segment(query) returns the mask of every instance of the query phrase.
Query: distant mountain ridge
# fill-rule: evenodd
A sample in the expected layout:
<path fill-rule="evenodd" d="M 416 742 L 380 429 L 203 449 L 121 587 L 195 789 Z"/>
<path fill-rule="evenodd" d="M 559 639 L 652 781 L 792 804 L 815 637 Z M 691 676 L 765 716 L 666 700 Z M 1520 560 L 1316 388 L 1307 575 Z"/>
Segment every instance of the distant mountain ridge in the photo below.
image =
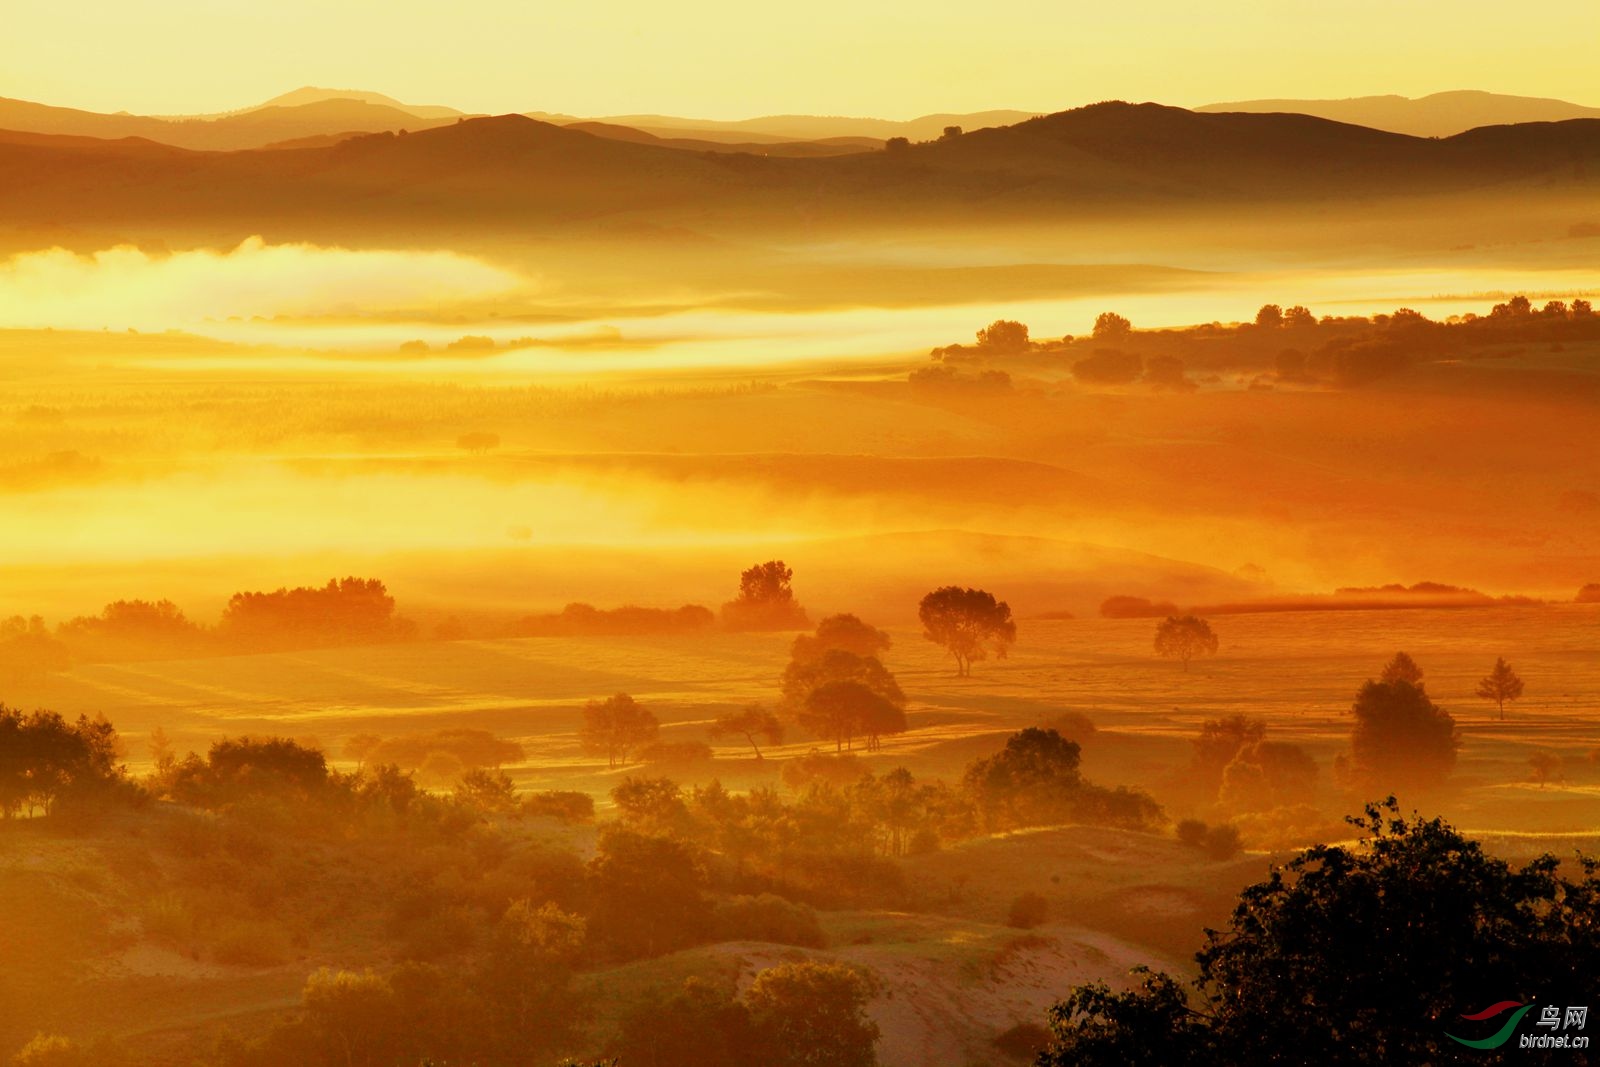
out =
<path fill-rule="evenodd" d="M 977 216 L 1047 218 L 1101 211 L 1233 204 L 1358 202 L 1376 197 L 1446 195 L 1491 188 L 1507 195 L 1593 194 L 1600 181 L 1600 119 L 1485 127 L 1444 140 L 1421 139 L 1302 115 L 1198 113 L 1155 104 L 1105 103 L 922 144 L 812 158 L 691 151 L 639 138 L 617 139 L 514 115 L 458 120 L 403 136 L 384 132 L 296 150 L 219 153 L 164 149 L 147 141 L 65 141 L 34 135 L 0 142 L 0 201 L 10 218 L 123 225 L 179 222 L 258 232 L 266 219 L 280 232 L 306 233 L 331 226 L 429 227 L 567 225 L 613 218 L 638 223 L 680 225 L 684 219 L 942 219 Z"/>
<path fill-rule="evenodd" d="M 1343 99 L 1269 99 L 1216 103 L 1194 108 L 1197 112 L 1297 113 L 1419 137 L 1449 137 L 1481 126 L 1562 121 L 1585 118 L 1600 118 L 1600 109 L 1559 100 L 1506 95 L 1473 90 L 1457 90 L 1413 98 L 1396 95 L 1369 96 Z"/>

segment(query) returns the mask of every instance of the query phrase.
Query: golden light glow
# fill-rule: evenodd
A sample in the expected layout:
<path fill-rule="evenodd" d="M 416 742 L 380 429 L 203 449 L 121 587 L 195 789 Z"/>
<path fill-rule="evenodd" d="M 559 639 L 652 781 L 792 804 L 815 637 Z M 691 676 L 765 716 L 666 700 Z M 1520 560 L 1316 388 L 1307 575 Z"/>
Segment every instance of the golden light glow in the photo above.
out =
<path fill-rule="evenodd" d="M 506 0 L 468 0 L 445 9 L 425 0 L 160 0 L 136 5 L 99 0 L 67 5 L 41 0 L 10 0 L 0 47 L 4 95 L 96 110 L 167 114 L 209 112 L 248 106 L 302 84 L 374 89 L 406 101 L 494 113 L 537 110 L 593 115 L 656 112 L 725 119 L 786 112 L 897 117 L 998 107 L 1055 110 L 1107 98 L 1151 99 L 1185 106 L 1256 97 L 1340 97 L 1391 92 L 1413 96 L 1462 87 L 1600 103 L 1592 53 L 1600 32 L 1600 10 L 1586 0 L 1549 0 L 1508 10 L 1485 0 L 1434 0 L 1401 4 L 1372 0 L 1287 7 L 1269 0 L 1231 0 L 1201 5 L 1172 0 L 1066 5 L 1035 0 L 1007 0 L 985 5 L 871 5 L 831 0 L 796 7 L 713 0 L 668 4 L 629 0 L 592 4 L 529 4 Z"/>

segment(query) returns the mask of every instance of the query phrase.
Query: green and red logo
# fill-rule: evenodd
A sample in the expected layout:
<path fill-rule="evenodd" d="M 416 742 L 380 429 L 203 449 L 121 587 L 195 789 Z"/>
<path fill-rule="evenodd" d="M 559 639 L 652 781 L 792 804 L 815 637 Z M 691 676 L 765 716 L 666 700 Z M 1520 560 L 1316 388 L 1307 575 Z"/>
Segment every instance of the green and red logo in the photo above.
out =
<path fill-rule="evenodd" d="M 1498 1031 L 1486 1038 L 1476 1039 L 1463 1038 L 1447 1032 L 1446 1036 L 1462 1045 L 1477 1049 L 1493 1049 L 1501 1047 L 1510 1039 L 1524 1015 L 1533 1008 L 1532 1004 L 1507 1000 L 1496 1003 L 1476 1013 L 1460 1015 L 1462 1020 L 1479 1022 L 1493 1018 L 1512 1009 L 1516 1009 Z"/>

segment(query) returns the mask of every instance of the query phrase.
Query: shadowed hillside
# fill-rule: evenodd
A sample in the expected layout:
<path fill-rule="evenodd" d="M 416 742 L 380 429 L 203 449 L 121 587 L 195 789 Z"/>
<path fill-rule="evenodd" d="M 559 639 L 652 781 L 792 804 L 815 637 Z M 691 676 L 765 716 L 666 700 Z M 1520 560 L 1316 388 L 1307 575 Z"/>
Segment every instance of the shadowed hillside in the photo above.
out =
<path fill-rule="evenodd" d="M 37 140 L 0 147 L 0 190 L 14 210 L 61 225 L 101 219 L 128 225 L 168 219 L 257 228 L 264 219 L 404 224 L 501 227 L 505 222 L 568 222 L 620 215 L 653 221 L 724 218 L 792 223 L 796 216 L 844 220 L 866 212 L 883 219 L 990 217 L 1017 213 L 1069 217 L 1090 207 L 1135 210 L 1192 205 L 1322 201 L 1389 195 L 1443 195 L 1537 181 L 1546 195 L 1583 190 L 1593 181 L 1584 164 L 1600 158 L 1600 119 L 1483 130 L 1436 142 L 1299 116 L 1196 113 L 1152 104 L 1107 103 L 919 145 L 816 160 L 706 154 L 600 137 L 518 116 L 466 120 L 411 134 L 358 137 L 330 147 L 254 153 L 151 153 L 146 145 L 61 143 Z"/>
<path fill-rule="evenodd" d="M 1215 103 L 1194 109 L 1200 112 L 1298 113 L 1421 137 L 1448 137 L 1480 126 L 1555 121 L 1583 118 L 1600 118 L 1600 109 L 1559 100 L 1506 95 L 1473 90 L 1459 90 L 1412 98 L 1396 95 L 1370 96 L 1335 100 L 1295 99 L 1270 99 Z"/>

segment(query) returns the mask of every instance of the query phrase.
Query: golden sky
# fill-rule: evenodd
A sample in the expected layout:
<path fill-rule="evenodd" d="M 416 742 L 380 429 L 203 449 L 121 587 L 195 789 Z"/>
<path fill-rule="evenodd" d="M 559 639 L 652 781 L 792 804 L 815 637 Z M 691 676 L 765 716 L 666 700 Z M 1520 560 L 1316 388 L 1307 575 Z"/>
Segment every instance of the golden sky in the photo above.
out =
<path fill-rule="evenodd" d="M 593 0 L 581 4 L 518 0 L 3 0 L 0 4 L 0 94 L 95 110 L 190 114 L 247 106 L 301 85 L 372 89 L 412 103 L 443 103 L 473 111 L 541 110 L 596 115 L 646 111 L 723 118 L 794 112 L 910 117 L 924 113 L 1006 107 L 1050 111 L 1112 97 L 1190 105 L 1257 97 L 1330 97 L 1472 88 L 1600 104 L 1600 3 L 1590 0 L 1538 0 L 1509 7 L 1487 0 L 996 0 L 974 3 L 819 0 L 779 5 L 748 0 Z"/>

